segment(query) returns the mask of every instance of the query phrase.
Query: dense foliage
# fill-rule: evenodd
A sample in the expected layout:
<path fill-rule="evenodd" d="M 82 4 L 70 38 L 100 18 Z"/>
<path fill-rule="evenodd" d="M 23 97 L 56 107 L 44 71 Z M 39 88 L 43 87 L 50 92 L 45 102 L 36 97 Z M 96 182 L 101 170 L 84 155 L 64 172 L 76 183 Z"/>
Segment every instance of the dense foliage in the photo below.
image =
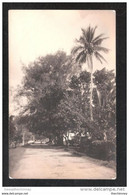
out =
<path fill-rule="evenodd" d="M 22 106 L 19 116 L 18 124 L 24 124 L 29 131 L 38 136 L 49 138 L 49 141 L 60 146 L 64 144 L 64 139 L 68 141 L 68 133 L 74 133 L 74 140 L 73 144 L 78 145 L 80 149 L 93 156 L 100 157 L 99 154 L 101 154 L 101 158 L 106 158 L 111 159 L 115 158 L 116 120 L 116 95 L 115 76 L 113 70 L 109 71 L 105 69 L 95 71 L 92 76 L 92 82 L 91 79 L 91 72 L 77 70 L 78 64 L 74 59 L 73 56 L 67 56 L 65 52 L 59 51 L 55 54 L 50 54 L 39 58 L 32 63 L 28 67 L 24 67 L 24 74 L 23 85 L 18 91 L 17 98 L 26 97 L 28 101 L 26 105 Z M 101 42 L 105 39 L 101 36 L 95 39 L 97 40 L 102 39 Z M 92 85 L 92 105 L 91 102 L 91 81 Z M 93 120 L 91 120 L 91 105 L 92 107 L 92 115 Z M 105 49 L 97 46 L 100 51 Z M 12 125 L 10 129 L 14 129 Z"/>

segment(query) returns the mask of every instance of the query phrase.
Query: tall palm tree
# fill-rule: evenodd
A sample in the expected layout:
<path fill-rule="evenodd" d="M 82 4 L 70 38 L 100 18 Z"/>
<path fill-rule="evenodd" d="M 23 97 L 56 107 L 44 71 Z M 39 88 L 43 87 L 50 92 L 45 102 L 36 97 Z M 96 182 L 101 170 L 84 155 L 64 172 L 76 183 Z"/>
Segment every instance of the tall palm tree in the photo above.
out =
<path fill-rule="evenodd" d="M 100 54 L 102 52 L 107 53 L 109 50 L 106 48 L 101 46 L 102 42 L 109 37 L 104 37 L 104 34 L 101 34 L 95 37 L 95 33 L 97 26 L 93 28 L 90 27 L 90 26 L 86 29 L 80 29 L 82 30 L 82 34 L 78 40 L 76 38 L 76 43 L 77 45 L 72 49 L 72 53 L 74 56 L 75 61 L 79 63 L 80 64 L 87 63 L 88 67 L 89 68 L 90 68 L 91 77 L 90 94 L 90 117 L 92 122 L 93 120 L 92 102 L 92 98 L 93 82 L 93 57 L 94 57 L 102 64 L 104 60 L 106 62 L 105 58 Z"/>

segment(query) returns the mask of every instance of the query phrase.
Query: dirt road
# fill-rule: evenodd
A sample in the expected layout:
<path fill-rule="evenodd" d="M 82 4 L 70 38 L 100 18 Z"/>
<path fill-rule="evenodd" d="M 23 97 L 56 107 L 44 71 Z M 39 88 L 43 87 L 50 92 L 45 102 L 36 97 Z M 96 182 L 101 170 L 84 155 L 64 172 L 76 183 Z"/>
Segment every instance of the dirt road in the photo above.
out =
<path fill-rule="evenodd" d="M 97 161 L 89 157 L 85 156 L 81 156 L 73 155 L 70 151 L 66 151 L 65 152 L 63 148 L 57 148 L 36 146 L 32 146 L 30 147 L 24 148 L 24 151 L 22 155 L 20 155 L 20 159 L 15 158 L 15 162 L 13 164 L 13 160 L 11 156 L 10 159 L 10 164 L 12 164 L 12 166 L 10 169 L 10 176 L 11 178 L 22 179 L 115 179 L 115 172 L 113 169 L 103 166 Z"/>

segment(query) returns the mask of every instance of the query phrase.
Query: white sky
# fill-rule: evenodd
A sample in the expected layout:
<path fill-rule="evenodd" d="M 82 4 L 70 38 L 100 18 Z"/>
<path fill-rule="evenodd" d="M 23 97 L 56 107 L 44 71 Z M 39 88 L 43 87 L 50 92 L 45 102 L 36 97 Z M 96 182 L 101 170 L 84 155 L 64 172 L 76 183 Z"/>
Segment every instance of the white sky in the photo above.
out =
<path fill-rule="evenodd" d="M 87 28 L 90 24 L 92 28 L 93 27 L 98 26 L 96 32 L 96 36 L 102 33 L 104 33 L 106 37 L 110 37 L 103 42 L 103 46 L 109 48 L 110 52 L 104 56 L 108 63 L 103 63 L 103 65 L 98 61 L 94 60 L 94 70 L 98 69 L 102 69 L 103 67 L 107 67 L 107 69 L 115 69 L 116 64 L 115 60 L 116 56 L 116 44 L 115 40 L 116 38 L 115 31 L 116 27 L 115 20 L 115 12 L 111 10 L 10 10 L 9 13 L 9 88 L 16 88 L 17 85 L 20 84 L 23 76 L 22 68 L 22 64 L 28 65 L 29 63 L 34 61 L 37 57 L 45 55 L 49 53 L 54 53 L 58 50 L 64 50 L 68 55 L 75 44 L 75 39 L 80 37 L 81 33 L 81 28 Z"/>
<path fill-rule="evenodd" d="M 103 33 L 110 38 L 103 42 L 104 46 L 110 49 L 109 54 L 106 54 L 105 57 L 108 63 L 101 65 L 98 61 L 94 61 L 94 69 L 101 69 L 104 65 L 109 69 L 115 69 L 115 16 L 115 12 L 113 11 L 91 10 L 87 11 L 79 10 L 10 10 L 9 13 L 9 81 L 11 87 L 16 87 L 17 84 L 20 84 L 23 74 L 21 68 L 23 62 L 26 66 L 30 62 L 35 60 L 38 56 L 42 56 L 50 53 L 54 53 L 60 49 L 70 54 L 71 49 L 75 44 L 74 40 L 81 35 L 81 28 L 87 28 L 89 24 L 93 27 L 97 25 L 96 35 Z"/>

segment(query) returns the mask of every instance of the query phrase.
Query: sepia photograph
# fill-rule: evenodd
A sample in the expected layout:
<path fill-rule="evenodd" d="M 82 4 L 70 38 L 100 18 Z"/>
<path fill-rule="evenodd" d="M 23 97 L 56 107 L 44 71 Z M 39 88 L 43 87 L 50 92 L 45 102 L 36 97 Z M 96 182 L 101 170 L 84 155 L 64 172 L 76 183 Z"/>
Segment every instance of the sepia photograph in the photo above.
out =
<path fill-rule="evenodd" d="M 8 132 L 9 154 L 9 171 L 8 175 L 10 179 L 77 179 L 100 180 L 115 180 L 117 177 L 116 166 L 117 168 L 116 153 L 117 144 L 116 139 L 117 135 L 116 130 L 116 12 L 113 10 L 47 10 L 37 9 L 30 10 L 16 9 L 11 9 L 8 11 L 9 73 L 9 128 Z"/>

